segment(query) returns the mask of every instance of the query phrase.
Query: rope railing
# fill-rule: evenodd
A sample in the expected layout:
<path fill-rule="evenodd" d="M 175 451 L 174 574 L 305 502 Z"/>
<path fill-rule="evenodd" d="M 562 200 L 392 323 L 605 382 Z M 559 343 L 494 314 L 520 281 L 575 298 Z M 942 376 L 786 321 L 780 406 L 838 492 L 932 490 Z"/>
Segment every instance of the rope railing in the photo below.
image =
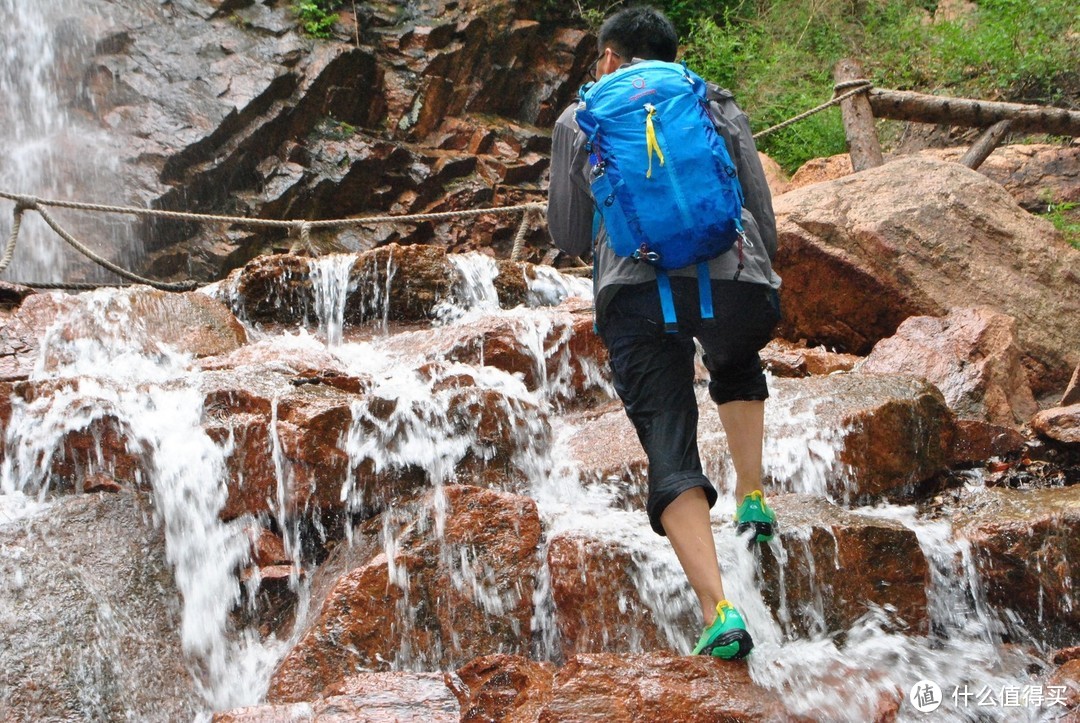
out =
<path fill-rule="evenodd" d="M 15 202 L 12 229 L 3 255 L 0 259 L 0 272 L 5 270 L 13 257 L 17 239 L 21 229 L 23 213 L 28 210 L 36 211 L 51 229 L 76 250 L 99 265 L 129 281 L 168 291 L 187 291 L 197 287 L 199 283 L 192 281 L 170 283 L 152 280 L 123 269 L 93 251 L 61 226 L 45 207 L 104 213 L 122 214 L 140 217 L 152 217 L 199 223 L 222 223 L 252 227 L 284 229 L 297 235 L 305 249 L 314 251 L 310 233 L 316 229 L 341 228 L 389 223 L 435 221 L 474 217 L 490 214 L 496 215 L 522 213 L 522 220 L 515 237 L 510 260 L 519 260 L 523 251 L 524 241 L 534 216 L 546 211 L 546 205 L 536 202 L 500 207 L 399 215 L 384 215 L 337 219 L 307 220 L 283 220 L 185 212 L 48 199 L 0 191 L 0 197 Z M 93 284 L 45 284 L 33 282 L 24 285 L 39 288 L 67 288 L 81 290 L 101 286 Z"/>
<path fill-rule="evenodd" d="M 546 204 L 535 202 L 500 207 L 399 215 L 382 215 L 335 219 L 303 220 L 286 220 L 197 213 L 38 198 L 33 196 L 0 191 L 0 197 L 15 202 L 12 228 L 0 261 L 0 272 L 4 271 L 12 261 L 24 214 L 28 209 L 37 212 L 51 229 L 76 250 L 97 264 L 128 281 L 167 291 L 187 291 L 198 287 L 198 281 L 162 282 L 144 277 L 122 268 L 88 248 L 59 224 L 46 207 L 92 212 L 159 218 L 198 223 L 221 223 L 251 227 L 283 229 L 298 237 L 302 247 L 314 254 L 315 248 L 311 241 L 311 233 L 316 230 L 382 224 L 450 220 L 493 214 L 499 215 L 521 213 L 522 217 L 514 239 L 509 260 L 516 261 L 522 258 L 526 238 L 533 222 L 533 218 L 546 212 Z M 834 98 L 778 124 L 754 134 L 752 138 L 757 139 L 778 131 L 838 104 L 851 97 L 870 90 L 872 83 L 864 78 L 837 83 L 834 87 Z M 33 282 L 22 284 L 36 288 L 84 290 L 107 285 L 86 283 L 48 283 Z"/>
<path fill-rule="evenodd" d="M 861 93 L 867 92 L 874 86 L 870 81 L 863 79 L 855 79 L 834 84 L 834 98 L 780 123 L 753 134 L 755 140 L 778 131 L 823 111 Z M 844 94 L 836 95 L 847 88 L 853 88 Z"/>

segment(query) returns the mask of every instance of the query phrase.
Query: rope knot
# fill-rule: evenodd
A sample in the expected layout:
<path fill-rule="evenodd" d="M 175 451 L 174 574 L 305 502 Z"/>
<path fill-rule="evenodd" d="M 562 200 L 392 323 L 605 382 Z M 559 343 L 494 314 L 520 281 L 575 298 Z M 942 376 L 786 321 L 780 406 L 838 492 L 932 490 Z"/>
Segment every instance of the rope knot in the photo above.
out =
<path fill-rule="evenodd" d="M 18 211 L 38 209 L 40 201 L 37 197 L 28 195 L 17 195 L 12 198 L 15 202 L 15 210 Z"/>

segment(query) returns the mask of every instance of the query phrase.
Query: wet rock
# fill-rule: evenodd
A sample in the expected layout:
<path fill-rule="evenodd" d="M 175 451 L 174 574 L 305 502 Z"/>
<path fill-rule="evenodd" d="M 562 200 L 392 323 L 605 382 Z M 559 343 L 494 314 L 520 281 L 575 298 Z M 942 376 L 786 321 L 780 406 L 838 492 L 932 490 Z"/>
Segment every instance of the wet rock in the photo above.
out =
<path fill-rule="evenodd" d="M 1019 432 L 1011 427 L 1001 426 L 980 421 L 959 419 L 955 423 L 955 433 L 952 446 L 949 451 L 949 467 L 981 463 L 994 457 L 1004 457 L 1014 455 L 1022 451 L 1027 439 Z"/>
<path fill-rule="evenodd" d="M 827 496 L 847 504 L 863 504 L 877 500 L 907 501 L 932 489 L 945 466 L 952 439 L 952 416 L 939 392 L 929 384 L 907 377 L 888 375 L 833 374 L 825 377 L 773 380 L 770 399 L 766 405 L 766 432 L 764 459 L 767 488 Z M 616 404 L 570 419 L 579 429 L 570 441 L 570 451 L 587 483 L 614 485 L 621 499 L 634 508 L 644 509 L 646 460 L 630 421 Z M 699 424 L 698 443 L 706 473 L 721 491 L 733 489 L 734 479 L 722 426 L 705 389 L 698 389 Z"/>
<path fill-rule="evenodd" d="M 222 303 L 204 294 L 194 292 L 172 293 L 140 287 L 120 291 L 94 292 L 82 294 L 62 303 L 63 313 L 56 316 L 54 334 L 44 360 L 44 370 L 51 371 L 72 364 L 82 352 L 82 346 L 74 343 L 80 340 L 132 350 L 149 357 L 181 353 L 197 358 L 226 354 L 245 344 L 247 339 L 243 326 Z"/>
<path fill-rule="evenodd" d="M 1070 660 L 1059 667 L 1050 677 L 1047 683 L 1046 697 L 1055 701 L 1053 706 L 1061 705 L 1062 709 L 1070 711 L 1075 716 L 1080 709 L 1080 660 Z M 1046 707 L 1050 707 L 1048 702 Z"/>
<path fill-rule="evenodd" d="M 45 409 L 65 423 L 51 426 L 48 432 L 40 428 L 33 432 L 24 426 L 16 432 L 8 431 L 9 436 L 17 433 L 21 440 L 20 447 L 40 445 L 48 459 L 35 459 L 33 463 L 42 471 L 41 485 L 58 492 L 66 493 L 94 486 L 102 474 L 123 487 L 132 488 L 148 484 L 151 465 L 151 452 L 146 443 L 135 435 L 128 422 L 112 413 L 110 407 L 114 397 L 122 392 L 119 385 L 105 380 L 88 380 L 76 377 L 71 379 L 56 379 L 16 382 L 12 387 L 8 405 L 17 404 L 29 410 L 23 420 L 33 419 Z M 43 445 L 48 433 L 51 444 Z M 14 410 L 8 406 L 9 415 Z"/>
<path fill-rule="evenodd" d="M 637 653 L 645 651 L 669 650 L 672 646 L 658 626 L 654 612 L 642 599 L 635 582 L 635 576 L 640 574 L 639 563 L 631 550 L 617 541 L 597 539 L 581 533 L 562 533 L 550 539 L 548 555 L 556 623 L 563 658 L 584 653 Z M 672 625 L 692 631 L 700 623 L 691 613 Z"/>
<path fill-rule="evenodd" d="M 1080 444 L 1080 402 L 1067 407 L 1058 407 L 1040 412 L 1030 420 L 1031 429 L 1041 436 L 1055 441 L 1070 444 Z"/>
<path fill-rule="evenodd" d="M 5 612 L 0 621 L 0 709 L 11 720 L 77 719 L 81 720 L 192 719 L 204 705 L 189 672 L 179 636 L 181 602 L 165 559 L 163 535 L 146 524 L 153 514 L 147 502 L 129 494 L 82 494 L 58 499 L 29 517 L 0 525 L 0 606 Z"/>
<path fill-rule="evenodd" d="M 41 341 L 49 328 L 64 311 L 74 308 L 77 302 L 72 297 L 57 293 L 39 293 L 30 295 L 18 306 L 0 311 L 0 379 L 9 380 L 27 379 L 38 359 Z"/>
<path fill-rule="evenodd" d="M 479 317 L 470 323 L 435 327 L 397 335 L 388 342 L 388 347 L 403 354 L 419 354 L 478 367 L 492 367 L 519 377 L 530 391 L 539 391 L 549 398 L 567 403 L 585 404 L 605 397 L 607 351 L 593 330 L 591 303 L 580 299 L 570 299 L 554 309 L 545 309 L 543 313 Z"/>
<path fill-rule="evenodd" d="M 987 602 L 994 608 L 1011 610 L 1034 639 L 1053 646 L 1071 645 L 1080 635 L 1080 606 L 1076 605 L 1073 584 L 1080 572 L 1080 486 L 1060 488 L 1024 490 L 997 488 L 976 489 L 962 499 L 952 517 L 957 535 L 970 541 L 979 576 L 984 585 Z"/>
<path fill-rule="evenodd" d="M 920 157 L 907 157 L 848 177 L 791 191 L 776 199 L 779 245 L 775 266 L 785 285 L 785 319 L 779 331 L 784 338 L 806 340 L 850 353 L 865 354 L 880 340 L 891 336 L 906 318 L 919 315 L 940 316 L 957 307 L 986 306 L 1016 318 L 1024 365 L 1035 395 L 1063 388 L 1076 363 L 1075 330 L 1080 324 L 1080 256 L 1047 221 L 1030 216 L 997 184 L 962 166 Z"/>
<path fill-rule="evenodd" d="M 929 584 L 929 567 L 914 531 L 891 519 L 841 508 L 827 501 L 802 495 L 774 495 L 768 499 L 782 522 L 778 530 L 784 557 L 778 558 L 772 545 L 761 547 L 762 592 L 788 637 L 822 636 L 848 630 L 873 607 L 887 608 L 912 631 L 927 632 L 929 624 L 926 589 Z"/>
<path fill-rule="evenodd" d="M 551 697 L 555 668 L 550 662 L 540 662 L 513 655 L 497 654 L 474 658 L 456 672 L 466 690 L 462 703 L 461 723 L 486 723 L 490 721 L 505 721 L 509 723 L 524 723 L 538 720 L 539 713 Z"/>
<path fill-rule="evenodd" d="M 450 486 L 444 488 L 445 517 L 440 521 L 433 506 L 437 498 L 429 495 L 362 525 L 353 533 L 353 545 L 339 545 L 313 580 L 312 611 L 297 644 L 280 663 L 271 680 L 268 701 L 289 702 L 308 700 L 348 677 L 348 671 L 360 668 L 385 669 L 391 665 L 448 668 L 494 650 L 520 654 L 528 650 L 534 576 L 538 569 L 536 549 L 540 539 L 540 522 L 532 499 L 470 487 Z"/>
<path fill-rule="evenodd" d="M 426 321 L 435 318 L 439 303 L 454 300 L 460 274 L 443 247 L 391 245 L 358 254 L 350 272 L 344 319 L 347 324 L 361 324 L 374 321 Z M 262 256 L 246 265 L 237 280 L 237 305 L 239 314 L 253 321 L 300 324 L 317 322 L 310 259 L 293 255 Z M 503 262 L 495 282 L 501 305 L 508 307 L 521 303 L 526 295 L 525 264 Z"/>
<path fill-rule="evenodd" d="M 822 347 L 809 348 L 804 344 L 797 344 L 781 339 L 772 339 L 760 353 L 764 367 L 777 376 L 792 377 L 802 377 L 812 375 L 823 375 L 852 370 L 862 358 L 854 355 L 832 352 Z"/>
<path fill-rule="evenodd" d="M 311 701 L 277 705 L 269 704 L 248 707 L 215 714 L 212 719 L 216 723 L 254 723 L 321 720 L 385 721 L 431 721 L 435 723 L 455 723 L 462 719 L 461 707 L 453 689 L 461 684 L 451 680 L 449 674 L 413 672 L 362 672 L 355 673 L 326 691 L 326 695 Z"/>
<path fill-rule="evenodd" d="M 556 675 L 551 699 L 540 712 L 540 721 L 598 721 L 639 722 L 666 720 L 695 721 L 737 720 L 757 721 L 798 719 L 788 715 L 779 697 L 753 683 L 745 663 L 724 661 L 698 656 L 679 656 L 660 652 L 637 655 L 595 654 L 574 656 Z"/>
<path fill-rule="evenodd" d="M 959 418 L 981 420 L 997 425 L 1015 427 L 1025 423 L 1038 408 L 1022 365 L 1020 351 L 1016 344 L 1016 323 L 1012 318 L 989 309 L 955 308 L 942 318 L 912 317 L 902 322 L 894 336 L 879 341 L 859 369 L 862 373 L 893 373 L 925 378 L 940 390 L 950 408 Z"/>

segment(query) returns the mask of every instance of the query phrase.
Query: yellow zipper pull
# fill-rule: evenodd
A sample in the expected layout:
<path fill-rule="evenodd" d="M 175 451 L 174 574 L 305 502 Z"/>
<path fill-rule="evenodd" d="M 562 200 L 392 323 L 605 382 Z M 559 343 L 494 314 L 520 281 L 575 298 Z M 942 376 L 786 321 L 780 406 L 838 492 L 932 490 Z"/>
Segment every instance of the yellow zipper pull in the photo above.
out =
<path fill-rule="evenodd" d="M 647 104 L 643 107 L 647 110 L 646 123 L 646 134 L 648 161 L 647 178 L 651 178 L 652 172 L 652 155 L 654 151 L 659 159 L 661 167 L 664 165 L 664 157 L 656 136 L 653 118 L 656 111 L 655 107 L 651 104 Z"/>

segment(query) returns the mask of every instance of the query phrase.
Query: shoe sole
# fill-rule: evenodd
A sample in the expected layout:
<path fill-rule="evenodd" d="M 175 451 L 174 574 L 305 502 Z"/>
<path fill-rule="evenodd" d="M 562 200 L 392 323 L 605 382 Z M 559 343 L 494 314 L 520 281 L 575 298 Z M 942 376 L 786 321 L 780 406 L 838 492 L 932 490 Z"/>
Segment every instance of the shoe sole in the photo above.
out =
<path fill-rule="evenodd" d="M 747 531 L 753 529 L 755 534 L 750 538 L 750 544 L 751 548 L 754 542 L 762 543 L 770 541 L 774 534 L 774 525 L 768 522 L 754 521 L 752 522 L 742 522 L 737 525 L 737 535 L 742 535 Z"/>
<path fill-rule="evenodd" d="M 735 629 L 726 632 L 719 636 L 702 650 L 700 654 L 728 660 L 736 660 L 744 658 L 752 651 L 754 645 L 751 637 L 746 630 Z M 734 645 L 736 646 L 731 654 L 727 649 Z"/>

